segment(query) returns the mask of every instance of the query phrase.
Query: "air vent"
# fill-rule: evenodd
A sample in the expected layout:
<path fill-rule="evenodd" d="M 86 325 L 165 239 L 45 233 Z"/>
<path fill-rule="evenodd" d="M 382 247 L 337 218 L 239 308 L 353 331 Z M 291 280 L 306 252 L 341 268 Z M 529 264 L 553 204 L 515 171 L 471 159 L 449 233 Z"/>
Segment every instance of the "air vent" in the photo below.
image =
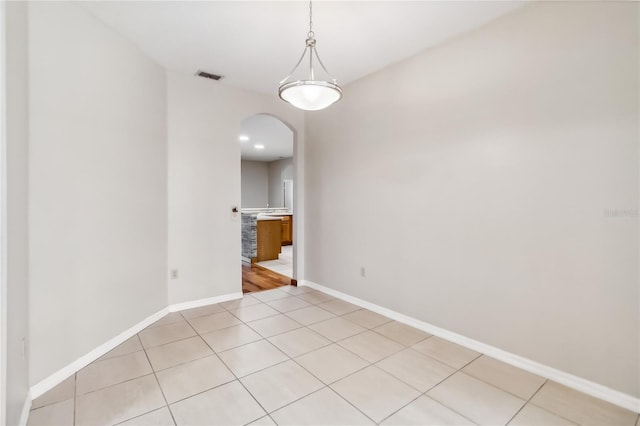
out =
<path fill-rule="evenodd" d="M 216 81 L 221 79 L 223 77 L 222 76 L 198 70 L 196 74 L 198 76 L 209 79 L 216 80 Z"/>

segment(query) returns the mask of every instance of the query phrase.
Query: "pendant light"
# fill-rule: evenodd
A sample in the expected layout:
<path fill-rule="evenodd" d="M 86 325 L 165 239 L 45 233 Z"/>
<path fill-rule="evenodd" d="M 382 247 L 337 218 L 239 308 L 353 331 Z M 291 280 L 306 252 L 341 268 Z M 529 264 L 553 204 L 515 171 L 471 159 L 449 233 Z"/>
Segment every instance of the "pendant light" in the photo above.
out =
<path fill-rule="evenodd" d="M 310 0 L 309 5 L 309 30 L 306 41 L 306 45 L 302 55 L 292 71 L 286 78 L 279 83 L 278 95 L 283 100 L 298 108 L 309 111 L 321 110 L 329 106 L 342 98 L 342 90 L 335 80 L 329 74 L 317 53 L 315 35 L 312 29 L 313 24 L 312 17 L 312 4 Z M 308 54 L 309 68 L 308 79 L 304 79 L 289 81 L 289 80 L 298 68 Z M 316 80 L 314 68 L 314 55 L 315 58 L 329 78 L 328 80 Z"/>

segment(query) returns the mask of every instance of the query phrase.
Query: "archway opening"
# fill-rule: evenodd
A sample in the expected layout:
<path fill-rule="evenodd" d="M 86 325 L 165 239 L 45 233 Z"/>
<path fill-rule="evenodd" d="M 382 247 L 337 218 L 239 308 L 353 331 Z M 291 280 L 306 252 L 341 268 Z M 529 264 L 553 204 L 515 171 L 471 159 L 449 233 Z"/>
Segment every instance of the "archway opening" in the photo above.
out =
<path fill-rule="evenodd" d="M 289 284 L 294 280 L 295 245 L 294 230 L 296 225 L 295 196 L 294 189 L 296 180 L 295 176 L 294 157 L 295 132 L 284 122 L 276 117 L 266 114 L 255 114 L 243 120 L 240 127 L 239 142 L 241 146 L 241 233 L 242 245 L 243 293 L 265 290 Z"/>

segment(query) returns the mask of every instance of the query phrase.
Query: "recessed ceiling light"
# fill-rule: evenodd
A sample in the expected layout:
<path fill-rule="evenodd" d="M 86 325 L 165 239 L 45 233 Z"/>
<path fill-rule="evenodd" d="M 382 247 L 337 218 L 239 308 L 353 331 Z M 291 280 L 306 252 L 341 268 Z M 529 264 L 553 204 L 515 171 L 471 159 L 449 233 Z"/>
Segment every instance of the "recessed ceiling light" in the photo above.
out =
<path fill-rule="evenodd" d="M 249 136 L 245 135 L 240 135 L 239 138 L 239 140 L 244 142 L 245 141 L 249 141 Z"/>
<path fill-rule="evenodd" d="M 261 150 L 265 148 L 265 146 L 261 144 L 255 144 L 254 147 L 256 149 Z"/>

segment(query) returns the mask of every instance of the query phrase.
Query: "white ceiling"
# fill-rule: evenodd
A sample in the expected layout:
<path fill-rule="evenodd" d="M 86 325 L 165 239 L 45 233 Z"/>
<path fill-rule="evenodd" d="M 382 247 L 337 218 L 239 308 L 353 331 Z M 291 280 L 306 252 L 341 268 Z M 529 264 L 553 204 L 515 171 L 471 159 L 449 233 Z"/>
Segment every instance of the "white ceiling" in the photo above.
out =
<path fill-rule="evenodd" d="M 277 85 L 292 69 L 302 52 L 308 28 L 308 3 L 303 1 L 89 1 L 77 3 L 139 46 L 141 50 L 167 69 L 193 75 L 198 69 L 225 76 L 218 83 L 276 95 Z M 460 34 L 482 25 L 521 6 L 522 2 L 504 1 L 317 1 L 313 2 L 314 26 L 319 54 L 331 74 L 343 86 L 366 75 Z"/>
<path fill-rule="evenodd" d="M 308 25 L 308 1 L 237 1 L 85 1 L 76 3 L 132 41 L 146 54 L 168 70 L 193 75 L 199 70 L 221 75 L 224 79 L 210 84 L 221 84 L 276 95 L 278 83 L 290 72 L 304 49 Z M 482 25 L 523 5 L 521 1 L 332 1 L 316 0 L 313 4 L 313 16 L 318 52 L 329 71 L 345 89 L 344 96 L 348 96 L 348 83 Z M 266 116 L 258 116 L 252 121 L 248 121 L 244 130 L 252 139 L 242 143 L 242 158 L 265 161 L 292 156 L 292 133 L 281 122 Z M 253 146 L 261 141 L 265 146 L 264 151 L 256 151 Z"/>
<path fill-rule="evenodd" d="M 240 136 L 245 136 L 250 139 L 247 141 L 238 140 L 241 145 L 241 157 L 243 160 L 264 161 L 272 161 L 293 156 L 293 132 L 283 123 L 279 120 L 271 116 L 262 114 L 258 114 L 245 119 L 242 123 Z M 264 146 L 264 149 L 255 149 L 256 144 Z"/>

